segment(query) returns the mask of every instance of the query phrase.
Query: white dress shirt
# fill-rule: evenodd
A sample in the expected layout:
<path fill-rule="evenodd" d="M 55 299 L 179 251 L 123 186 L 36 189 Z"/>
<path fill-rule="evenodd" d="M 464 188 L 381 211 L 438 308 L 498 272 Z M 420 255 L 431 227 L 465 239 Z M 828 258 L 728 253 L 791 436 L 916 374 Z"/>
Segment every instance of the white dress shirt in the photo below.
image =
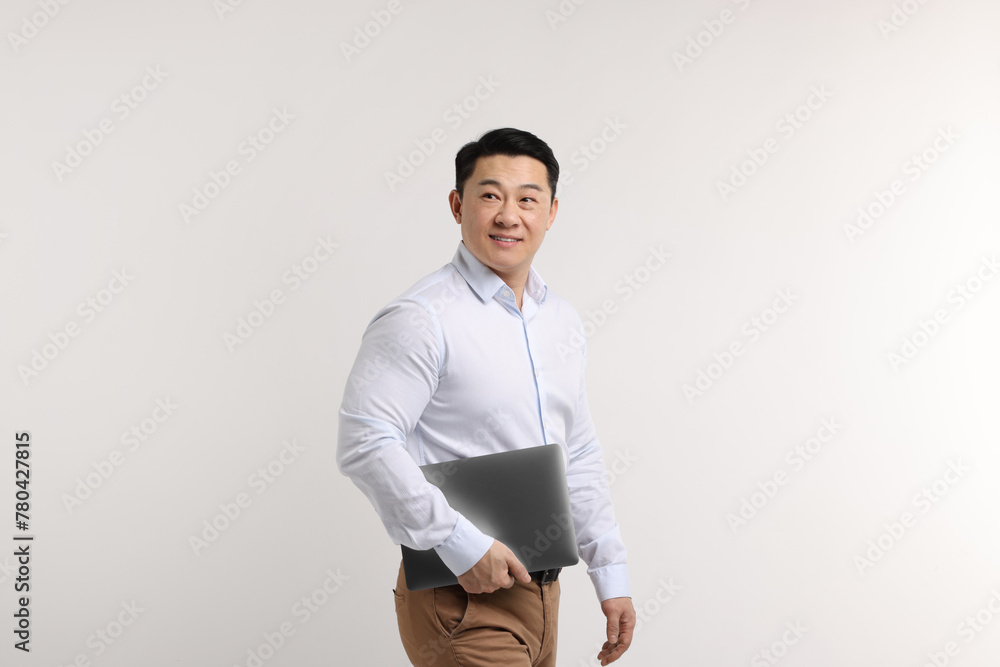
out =
<path fill-rule="evenodd" d="M 564 451 L 569 495 L 579 551 L 600 599 L 630 596 L 625 549 L 613 511 L 602 453 L 590 416 L 585 389 L 585 348 L 580 318 L 570 304 L 552 293 L 534 270 L 530 270 L 519 310 L 513 293 L 500 278 L 460 243 L 452 262 L 424 278 L 378 312 L 368 326 L 346 386 L 340 416 L 337 465 L 369 498 L 393 541 L 421 551 L 433 548 L 456 576 L 466 572 L 479 561 L 494 541 L 448 505 L 440 489 L 426 481 L 418 465 L 557 443 Z"/>

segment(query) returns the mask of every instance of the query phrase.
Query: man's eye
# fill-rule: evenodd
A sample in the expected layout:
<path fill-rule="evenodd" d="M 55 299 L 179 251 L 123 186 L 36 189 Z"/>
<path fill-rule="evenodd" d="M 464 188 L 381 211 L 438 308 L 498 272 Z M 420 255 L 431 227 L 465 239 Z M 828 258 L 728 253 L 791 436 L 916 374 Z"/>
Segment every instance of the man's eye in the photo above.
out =
<path fill-rule="evenodd" d="M 496 198 L 496 196 L 492 193 L 486 193 L 482 196 L 489 198 L 490 197 Z"/>

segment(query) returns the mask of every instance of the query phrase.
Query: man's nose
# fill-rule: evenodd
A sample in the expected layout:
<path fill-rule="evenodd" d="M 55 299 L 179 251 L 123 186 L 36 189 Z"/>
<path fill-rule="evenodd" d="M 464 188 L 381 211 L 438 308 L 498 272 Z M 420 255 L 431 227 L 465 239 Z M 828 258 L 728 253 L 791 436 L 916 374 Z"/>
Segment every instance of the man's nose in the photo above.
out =
<path fill-rule="evenodd" d="M 509 226 L 519 223 L 519 210 L 515 202 L 505 202 L 500 208 L 494 221 L 505 226 Z"/>

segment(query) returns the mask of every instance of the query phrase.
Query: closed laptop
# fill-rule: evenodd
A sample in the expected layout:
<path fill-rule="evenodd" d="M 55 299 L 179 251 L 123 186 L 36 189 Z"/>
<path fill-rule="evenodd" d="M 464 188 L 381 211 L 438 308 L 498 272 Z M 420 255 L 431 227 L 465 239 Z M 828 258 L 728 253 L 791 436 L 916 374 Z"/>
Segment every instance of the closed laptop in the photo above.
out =
<path fill-rule="evenodd" d="M 570 566 L 578 563 L 578 553 L 568 493 L 562 448 L 557 445 L 546 445 L 420 466 L 428 482 L 440 488 L 450 506 L 462 514 L 483 532 L 509 547 L 529 572 Z M 407 588 L 417 590 L 456 584 L 458 579 L 443 562 L 434 550 L 418 551 L 402 546 L 403 565 Z"/>

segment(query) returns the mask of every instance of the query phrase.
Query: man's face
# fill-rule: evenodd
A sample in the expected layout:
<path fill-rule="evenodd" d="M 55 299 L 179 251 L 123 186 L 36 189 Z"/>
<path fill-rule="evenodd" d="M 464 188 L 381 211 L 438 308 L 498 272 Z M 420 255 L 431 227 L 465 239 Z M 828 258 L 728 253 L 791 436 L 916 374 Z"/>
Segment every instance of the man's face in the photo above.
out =
<path fill-rule="evenodd" d="M 461 225 L 462 240 L 473 255 L 507 282 L 511 280 L 521 283 L 525 280 L 533 258 L 540 246 L 546 232 L 554 222 L 558 206 L 558 199 L 553 200 L 548 184 L 546 168 L 542 162 L 531 157 L 495 155 L 478 159 L 472 174 L 465 183 L 462 196 L 455 190 L 451 191 L 449 199 L 456 222 Z"/>

